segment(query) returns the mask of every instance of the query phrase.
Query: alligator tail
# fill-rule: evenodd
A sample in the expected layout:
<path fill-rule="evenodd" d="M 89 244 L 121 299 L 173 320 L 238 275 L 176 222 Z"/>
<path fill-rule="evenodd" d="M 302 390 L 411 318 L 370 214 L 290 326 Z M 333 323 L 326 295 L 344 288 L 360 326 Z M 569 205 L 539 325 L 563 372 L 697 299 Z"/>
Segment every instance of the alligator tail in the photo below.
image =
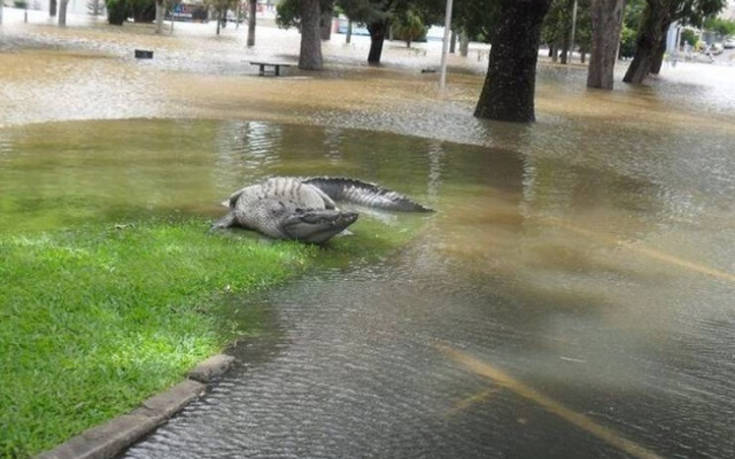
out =
<path fill-rule="evenodd" d="M 303 182 L 317 187 L 335 201 L 342 201 L 382 209 L 409 212 L 433 212 L 433 210 L 418 203 L 397 192 L 383 188 L 377 185 L 350 178 L 332 177 L 314 177 L 302 180 Z"/>

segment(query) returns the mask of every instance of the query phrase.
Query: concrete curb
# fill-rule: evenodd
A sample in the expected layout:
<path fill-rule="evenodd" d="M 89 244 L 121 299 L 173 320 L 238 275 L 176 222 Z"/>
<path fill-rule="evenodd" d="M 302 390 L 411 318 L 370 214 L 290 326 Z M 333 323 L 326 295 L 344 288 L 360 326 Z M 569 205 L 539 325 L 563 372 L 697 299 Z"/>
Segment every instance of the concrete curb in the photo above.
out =
<path fill-rule="evenodd" d="M 189 378 L 203 383 L 209 383 L 215 378 L 225 373 L 230 367 L 234 361 L 234 357 L 223 354 L 218 354 L 205 360 L 195 367 L 193 370 L 189 372 Z"/>
<path fill-rule="evenodd" d="M 131 412 L 117 417 L 103 424 L 91 428 L 51 450 L 38 454 L 37 459 L 104 459 L 113 458 L 125 449 L 164 423 L 193 400 L 202 396 L 206 390 L 206 384 L 227 371 L 234 361 L 234 357 L 218 354 L 198 364 L 189 374 L 189 378 L 165 391 L 146 400 L 137 408 Z"/>

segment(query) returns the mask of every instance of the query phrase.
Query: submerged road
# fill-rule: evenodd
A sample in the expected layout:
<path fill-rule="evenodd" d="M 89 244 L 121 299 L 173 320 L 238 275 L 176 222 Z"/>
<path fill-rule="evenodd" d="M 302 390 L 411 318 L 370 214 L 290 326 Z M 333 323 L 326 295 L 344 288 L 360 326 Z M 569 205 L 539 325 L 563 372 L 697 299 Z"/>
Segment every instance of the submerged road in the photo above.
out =
<path fill-rule="evenodd" d="M 543 301 L 528 302 L 501 295 L 492 281 L 478 284 L 477 279 L 448 283 L 446 274 L 458 268 L 415 246 L 400 254 L 397 264 L 364 267 L 345 273 L 320 273 L 265 296 L 262 301 L 277 310 L 280 332 L 258 342 L 242 345 L 232 351 L 243 363 L 213 388 L 212 392 L 127 453 L 128 458 L 181 457 L 621 457 L 693 456 L 728 457 L 734 448 L 731 419 L 733 402 L 708 389 L 684 382 L 724 377 L 724 369 L 691 368 L 684 375 L 674 362 L 664 366 L 654 357 L 628 353 L 622 339 L 614 348 L 589 350 L 581 342 L 562 343 L 563 351 L 549 345 Z M 575 313 L 555 313 L 556 321 L 574 320 L 577 334 L 610 334 L 600 329 L 599 319 L 578 320 Z M 655 368 L 655 375 L 642 369 Z"/>
<path fill-rule="evenodd" d="M 601 136 L 589 147 L 591 161 L 611 164 L 602 175 L 593 164 L 570 166 L 565 160 L 526 158 L 509 152 L 356 131 L 321 131 L 306 127 L 256 125 L 258 134 L 237 147 L 238 156 L 270 162 L 280 174 L 312 155 L 316 164 L 369 142 L 371 152 L 342 154 L 335 165 L 361 163 L 360 170 L 378 170 L 382 164 L 394 165 L 403 175 L 386 174 L 382 180 L 389 187 L 421 189 L 438 214 L 425 217 L 418 236 L 402 249 L 376 264 L 355 259 L 347 269 L 319 269 L 294 283 L 244 301 L 241 307 L 271 310 L 275 332 L 232 349 L 240 364 L 204 397 L 124 454 L 127 458 L 218 457 L 731 457 L 735 449 L 732 420 L 735 407 L 734 371 L 735 319 L 732 309 L 735 279 L 728 266 L 731 205 L 723 196 L 733 178 L 721 170 L 701 170 L 701 162 L 726 157 L 726 150 L 710 149 L 710 157 L 677 162 L 675 147 L 687 150 L 687 144 L 674 137 L 632 163 L 610 153 L 618 141 L 616 135 Z M 310 130 L 309 144 L 297 148 L 302 156 L 280 157 L 262 145 L 306 137 L 302 130 Z M 694 209 L 676 207 L 691 189 L 698 189 L 696 219 L 684 218 Z M 407 215 L 390 218 L 386 231 L 400 231 Z M 414 146 L 403 155 L 391 156 L 397 145 Z M 604 145 L 609 154 L 593 152 Z M 356 225 L 354 237 L 365 237 Z"/>

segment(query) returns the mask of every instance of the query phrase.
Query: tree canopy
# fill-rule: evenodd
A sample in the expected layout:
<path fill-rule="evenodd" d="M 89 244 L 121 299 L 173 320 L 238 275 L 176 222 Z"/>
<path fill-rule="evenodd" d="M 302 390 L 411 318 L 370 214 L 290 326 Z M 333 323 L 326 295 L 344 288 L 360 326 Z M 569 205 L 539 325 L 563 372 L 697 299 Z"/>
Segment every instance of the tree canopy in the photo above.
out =
<path fill-rule="evenodd" d="M 452 23 L 454 27 L 466 33 L 470 40 L 490 43 L 492 39 L 499 17 L 499 1 L 475 0 L 455 0 L 453 10 Z"/>
<path fill-rule="evenodd" d="M 703 25 L 705 29 L 713 31 L 723 36 L 735 35 L 735 21 L 717 17 L 709 17 L 704 20 Z"/>
<path fill-rule="evenodd" d="M 424 23 L 420 15 L 411 9 L 407 9 L 403 14 L 396 17 L 394 19 L 391 26 L 394 38 L 401 40 L 406 41 L 408 47 L 410 47 L 412 41 L 415 41 L 425 37 L 428 30 L 428 28 Z"/>

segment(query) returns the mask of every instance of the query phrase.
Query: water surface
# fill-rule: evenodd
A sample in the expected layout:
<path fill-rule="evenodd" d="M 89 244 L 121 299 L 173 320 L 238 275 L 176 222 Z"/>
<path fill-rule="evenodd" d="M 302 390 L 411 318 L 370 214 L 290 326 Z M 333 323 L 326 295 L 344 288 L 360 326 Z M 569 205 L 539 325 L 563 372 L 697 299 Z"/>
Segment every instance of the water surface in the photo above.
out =
<path fill-rule="evenodd" d="M 735 289 L 734 167 L 727 129 L 698 133 L 624 126 L 611 130 L 606 122 L 545 121 L 533 128 L 486 124 L 494 146 L 477 146 L 338 127 L 311 127 L 259 121 L 131 120 L 55 123 L 0 130 L 0 230 L 15 233 L 77 227 L 91 221 L 119 222 L 159 215 L 221 215 L 217 202 L 241 185 L 269 175 L 347 175 L 381 183 L 438 209 L 432 217 L 365 213 L 362 218 L 387 221 L 386 231 L 402 231 L 420 217 L 420 233 L 410 244 L 375 265 L 354 261 L 347 269 L 319 268 L 295 283 L 244 302 L 241 308 L 269 308 L 277 327 L 271 335 L 231 350 L 241 362 L 212 392 L 127 453 L 127 457 L 420 456 L 466 457 L 495 456 L 617 457 L 624 454 L 615 443 L 598 438 L 588 426 L 576 426 L 518 389 L 487 378 L 443 351 L 448 347 L 499 369 L 570 410 L 661 456 L 731 457 L 733 453 L 735 318 L 732 300 Z M 358 221 L 354 237 L 362 237 Z"/>

